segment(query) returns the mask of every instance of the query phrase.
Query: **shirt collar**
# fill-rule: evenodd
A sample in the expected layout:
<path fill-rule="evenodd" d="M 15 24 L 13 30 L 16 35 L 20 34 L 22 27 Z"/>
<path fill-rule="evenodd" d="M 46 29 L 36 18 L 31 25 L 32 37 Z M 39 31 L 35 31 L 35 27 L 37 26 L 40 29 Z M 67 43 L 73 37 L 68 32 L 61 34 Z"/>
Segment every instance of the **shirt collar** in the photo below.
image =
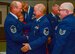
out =
<path fill-rule="evenodd" d="M 28 6 L 28 13 L 29 15 L 30 7 L 30 6 Z"/>
<path fill-rule="evenodd" d="M 38 21 L 44 16 L 42 16 L 37 19 L 35 20 Z"/>
<path fill-rule="evenodd" d="M 19 18 L 14 14 L 11 12 L 9 13 L 12 15 L 17 19 Z"/>
<path fill-rule="evenodd" d="M 54 17 L 55 17 L 54 13 L 51 12 L 51 13 L 53 16 Z"/>

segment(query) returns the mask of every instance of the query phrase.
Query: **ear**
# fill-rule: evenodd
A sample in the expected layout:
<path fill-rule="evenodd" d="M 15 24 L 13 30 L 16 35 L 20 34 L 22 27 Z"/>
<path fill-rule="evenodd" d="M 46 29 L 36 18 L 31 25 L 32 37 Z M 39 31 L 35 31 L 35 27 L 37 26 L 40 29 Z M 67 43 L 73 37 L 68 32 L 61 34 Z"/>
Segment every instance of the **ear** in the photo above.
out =
<path fill-rule="evenodd" d="M 69 14 L 69 12 L 70 11 L 66 10 L 66 13 Z"/>

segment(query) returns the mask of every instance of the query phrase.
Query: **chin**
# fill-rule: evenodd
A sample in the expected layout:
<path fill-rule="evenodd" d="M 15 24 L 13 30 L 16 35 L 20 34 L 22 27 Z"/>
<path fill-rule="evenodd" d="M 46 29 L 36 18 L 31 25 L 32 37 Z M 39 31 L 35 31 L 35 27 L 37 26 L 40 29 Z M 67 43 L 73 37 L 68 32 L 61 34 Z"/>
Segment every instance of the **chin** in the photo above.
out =
<path fill-rule="evenodd" d="M 59 16 L 61 20 L 62 19 L 65 17 Z"/>

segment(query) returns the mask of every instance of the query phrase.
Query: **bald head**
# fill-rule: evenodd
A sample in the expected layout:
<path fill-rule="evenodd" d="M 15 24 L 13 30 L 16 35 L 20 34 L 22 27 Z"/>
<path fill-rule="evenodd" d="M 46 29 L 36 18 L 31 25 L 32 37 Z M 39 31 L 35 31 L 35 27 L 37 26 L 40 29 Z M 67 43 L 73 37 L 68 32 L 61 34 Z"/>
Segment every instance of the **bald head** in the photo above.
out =
<path fill-rule="evenodd" d="M 33 7 L 35 8 L 43 13 L 46 13 L 46 8 L 44 4 L 37 4 Z"/>
<path fill-rule="evenodd" d="M 20 1 L 13 1 L 10 5 L 10 7 L 18 7 L 20 5 L 21 6 L 22 5 Z"/>
<path fill-rule="evenodd" d="M 11 12 L 16 15 L 20 12 L 22 11 L 22 3 L 19 1 L 13 1 L 10 5 L 10 12 Z"/>
<path fill-rule="evenodd" d="M 64 2 L 66 3 L 62 3 L 60 6 L 60 9 L 65 9 L 69 10 L 73 12 L 74 8 L 73 4 L 69 2 Z"/>

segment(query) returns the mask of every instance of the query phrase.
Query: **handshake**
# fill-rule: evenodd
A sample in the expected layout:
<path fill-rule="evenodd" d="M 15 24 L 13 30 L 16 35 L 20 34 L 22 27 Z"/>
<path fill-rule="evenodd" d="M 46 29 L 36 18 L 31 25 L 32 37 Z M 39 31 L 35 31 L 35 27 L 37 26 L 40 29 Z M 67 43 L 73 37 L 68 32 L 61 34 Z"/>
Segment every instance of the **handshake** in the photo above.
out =
<path fill-rule="evenodd" d="M 29 52 L 27 51 L 31 50 L 31 48 L 29 44 L 27 43 L 23 43 L 24 46 L 21 48 L 22 53 L 23 52 Z"/>

